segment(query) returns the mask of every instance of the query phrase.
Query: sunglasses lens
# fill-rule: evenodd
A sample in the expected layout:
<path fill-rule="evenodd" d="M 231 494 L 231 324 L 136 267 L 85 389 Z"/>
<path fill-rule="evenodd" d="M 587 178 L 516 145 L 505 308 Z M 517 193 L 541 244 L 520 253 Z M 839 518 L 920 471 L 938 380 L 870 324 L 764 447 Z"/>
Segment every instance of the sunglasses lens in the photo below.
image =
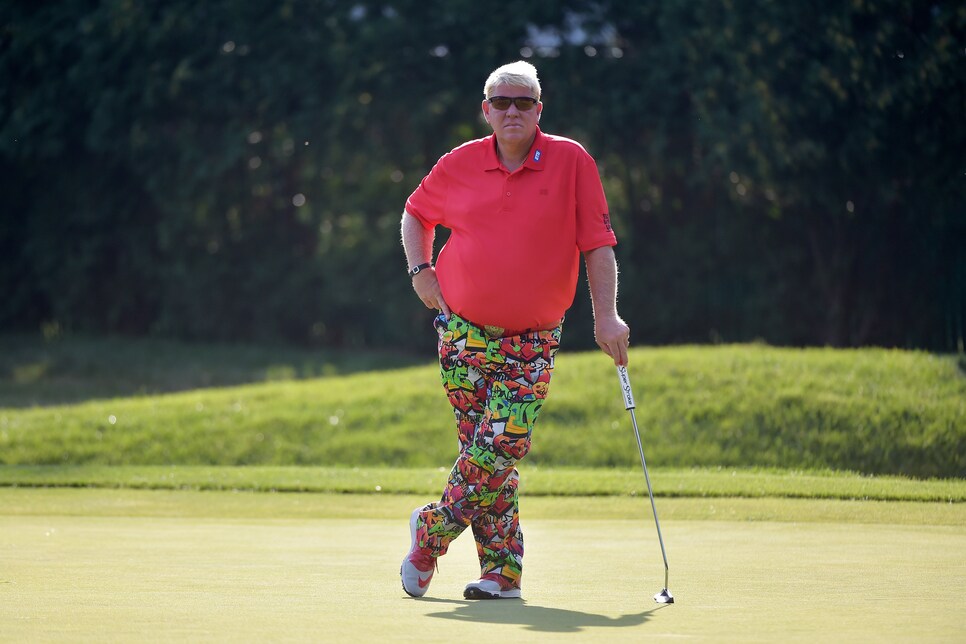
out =
<path fill-rule="evenodd" d="M 529 111 L 536 105 L 537 100 L 531 97 L 493 97 L 488 99 L 490 103 L 495 109 L 503 111 L 509 109 L 510 105 L 514 104 L 519 111 Z"/>

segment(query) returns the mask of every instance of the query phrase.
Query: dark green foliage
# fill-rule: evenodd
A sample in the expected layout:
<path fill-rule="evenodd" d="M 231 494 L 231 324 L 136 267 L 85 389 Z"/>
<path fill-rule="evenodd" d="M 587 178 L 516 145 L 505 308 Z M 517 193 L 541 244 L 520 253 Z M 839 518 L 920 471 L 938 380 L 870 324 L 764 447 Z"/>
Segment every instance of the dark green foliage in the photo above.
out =
<path fill-rule="evenodd" d="M 966 9 L 958 3 L 902 0 L 802 3 L 663 2 L 659 3 L 557 1 L 499 11 L 479 2 L 420 3 L 219 1 L 64 0 L 56 3 L 10 2 L 0 8 L 0 256 L 0 329 L 36 330 L 44 324 L 66 330 L 231 341 L 267 340 L 355 347 L 430 348 L 429 315 L 411 293 L 398 240 L 398 219 L 406 197 L 442 153 L 487 131 L 478 117 L 484 75 L 498 64 L 529 55 L 544 79 L 544 129 L 580 140 L 599 161 L 619 239 L 624 294 L 620 306 L 640 343 L 766 340 L 778 344 L 885 345 L 960 351 L 966 329 L 966 193 L 964 189 Z M 568 320 L 568 346 L 591 346 L 589 305 L 580 292 Z"/>

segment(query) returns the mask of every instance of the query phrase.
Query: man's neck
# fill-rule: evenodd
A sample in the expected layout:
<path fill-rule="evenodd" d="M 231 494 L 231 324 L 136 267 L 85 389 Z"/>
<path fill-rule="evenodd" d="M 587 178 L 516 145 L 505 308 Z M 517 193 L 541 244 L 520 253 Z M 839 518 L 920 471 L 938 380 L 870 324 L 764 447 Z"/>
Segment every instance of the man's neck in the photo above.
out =
<path fill-rule="evenodd" d="M 512 171 L 522 166 L 526 159 L 535 138 L 535 134 L 526 142 L 507 144 L 501 142 L 497 139 L 497 153 L 498 157 L 502 163 L 508 170 Z"/>

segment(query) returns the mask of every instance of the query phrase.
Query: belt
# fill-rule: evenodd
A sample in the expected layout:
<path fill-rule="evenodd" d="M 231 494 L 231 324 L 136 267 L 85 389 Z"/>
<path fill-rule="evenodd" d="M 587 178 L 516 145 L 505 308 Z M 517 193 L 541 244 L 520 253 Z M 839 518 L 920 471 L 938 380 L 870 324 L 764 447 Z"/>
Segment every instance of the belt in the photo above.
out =
<path fill-rule="evenodd" d="M 562 319 L 551 325 L 533 328 L 523 329 L 510 329 L 493 325 L 480 325 L 470 322 L 484 331 L 484 334 L 491 339 L 496 339 L 516 336 L 545 331 L 550 331 L 562 325 L 563 319 Z"/>

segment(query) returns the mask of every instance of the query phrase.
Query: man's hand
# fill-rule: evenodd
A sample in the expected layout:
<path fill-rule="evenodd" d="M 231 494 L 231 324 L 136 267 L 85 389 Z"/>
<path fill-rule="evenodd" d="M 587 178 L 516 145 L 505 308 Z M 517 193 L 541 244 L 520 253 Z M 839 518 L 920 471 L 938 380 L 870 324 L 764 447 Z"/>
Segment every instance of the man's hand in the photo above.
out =
<path fill-rule="evenodd" d="M 421 271 L 413 277 L 413 288 L 417 295 L 427 308 L 436 310 L 442 313 L 447 320 L 450 318 L 450 310 L 443 297 L 436 274 L 435 268 L 429 268 Z"/>
<path fill-rule="evenodd" d="M 598 345 L 605 353 L 613 358 L 615 365 L 624 366 L 628 365 L 629 327 L 620 317 L 616 316 L 595 319 L 595 339 Z"/>
<path fill-rule="evenodd" d="M 628 362 L 629 326 L 617 315 L 617 268 L 615 256 L 612 247 L 606 246 L 584 252 L 595 322 L 595 339 L 599 347 L 608 355 L 614 359 L 615 365 L 626 366 Z"/>

